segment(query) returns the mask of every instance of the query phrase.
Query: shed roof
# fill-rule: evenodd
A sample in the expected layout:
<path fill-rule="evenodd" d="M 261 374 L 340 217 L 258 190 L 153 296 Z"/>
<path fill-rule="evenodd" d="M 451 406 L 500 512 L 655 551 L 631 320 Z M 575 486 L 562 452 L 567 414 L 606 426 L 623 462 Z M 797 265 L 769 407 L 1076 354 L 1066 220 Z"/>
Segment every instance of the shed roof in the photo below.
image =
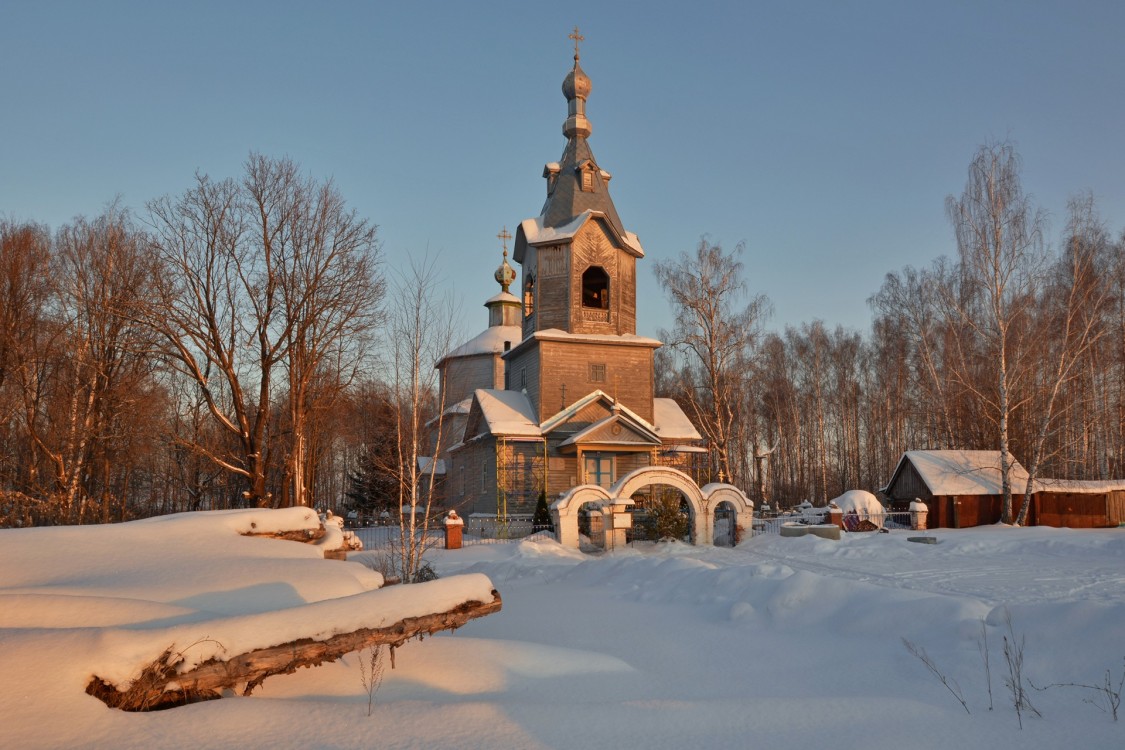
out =
<path fill-rule="evenodd" d="M 1001 495 L 1000 451 L 946 450 L 917 450 L 904 453 L 895 472 L 896 477 L 906 462 L 912 464 L 922 480 L 935 496 L 972 495 Z M 1011 465 L 1010 479 L 1015 492 L 1022 493 L 1025 488 L 1028 475 L 1025 469 L 1009 454 Z"/>

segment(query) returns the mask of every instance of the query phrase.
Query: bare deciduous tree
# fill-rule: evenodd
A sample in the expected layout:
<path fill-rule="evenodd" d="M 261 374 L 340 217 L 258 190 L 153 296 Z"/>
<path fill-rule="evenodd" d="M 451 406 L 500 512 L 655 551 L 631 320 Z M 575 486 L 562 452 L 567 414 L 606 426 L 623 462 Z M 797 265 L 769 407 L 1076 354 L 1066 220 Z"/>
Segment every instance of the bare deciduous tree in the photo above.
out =
<path fill-rule="evenodd" d="M 177 370 L 196 384 L 217 424 L 233 439 L 228 448 L 195 444 L 190 447 L 247 482 L 246 499 L 260 506 L 278 505 L 282 500 L 267 489 L 267 475 L 278 454 L 284 454 L 291 489 L 285 494 L 289 503 L 306 504 L 310 400 L 314 390 L 326 394 L 354 371 L 376 317 L 381 285 L 376 272 L 375 228 L 349 211 L 334 186 L 304 178 L 289 159 L 273 160 L 252 153 L 243 180 L 216 182 L 200 174 L 194 187 L 177 199 L 166 198 L 150 204 L 155 250 L 165 269 L 159 288 L 160 303 L 151 310 L 150 322 L 162 335 Z M 284 400 L 289 420 L 289 445 L 285 445 L 273 415 Z"/>
<path fill-rule="evenodd" d="M 322 184 L 301 176 L 293 162 L 251 155 L 245 186 L 263 229 L 262 249 L 277 280 L 279 299 L 279 326 L 283 331 L 283 357 L 290 436 L 286 467 L 285 505 L 308 505 L 315 466 L 315 421 L 309 418 L 314 410 L 329 410 L 342 389 L 354 381 L 362 368 L 373 332 L 379 321 L 384 284 L 378 272 L 376 227 L 347 209 L 344 199 L 330 181 Z"/>
<path fill-rule="evenodd" d="M 396 421 L 395 466 L 387 468 L 397 480 L 399 519 L 398 568 L 404 582 L 415 582 L 423 569 L 423 557 L 431 542 L 429 535 L 432 509 L 440 491 L 439 459 L 450 445 L 445 420 L 445 404 L 441 403 L 438 373 L 434 366 L 450 349 L 454 331 L 455 310 L 448 296 L 442 294 L 436 259 L 413 260 L 408 270 L 398 274 L 394 282 L 389 311 L 388 374 L 386 379 L 394 402 Z"/>
<path fill-rule="evenodd" d="M 763 295 L 753 296 L 743 305 L 747 295 L 742 263 L 738 259 L 745 247 L 740 243 L 732 254 L 725 252 L 721 246 L 711 244 L 704 236 L 693 253 L 682 252 L 676 260 L 658 262 L 653 269 L 658 281 L 671 301 L 675 317 L 674 330 L 660 332 L 668 346 L 681 354 L 679 391 L 687 401 L 710 446 L 719 481 L 747 483 L 748 477 L 734 477 L 732 471 L 733 425 L 739 411 L 740 392 L 749 387 L 750 360 L 760 335 L 763 321 L 770 311 L 769 300 Z"/>
<path fill-rule="evenodd" d="M 947 314 L 971 336 L 969 341 L 958 340 L 956 376 L 959 384 L 974 395 L 995 422 L 1000 456 L 1003 500 L 1002 521 L 1012 523 L 1012 501 L 1010 435 L 1014 381 L 1026 374 L 1027 356 L 1032 345 L 1027 336 L 1036 290 L 1043 269 L 1042 238 L 1044 218 L 1022 191 L 1019 157 L 1010 142 L 981 146 L 970 165 L 968 181 L 960 198 L 948 197 L 946 210 L 955 230 L 959 263 L 958 285 L 942 287 Z M 991 373 L 990 384 L 981 384 L 973 375 L 974 366 L 982 366 Z M 976 360 L 973 345 L 980 345 L 984 359 Z"/>
<path fill-rule="evenodd" d="M 1028 477 L 1023 502 L 1015 523 L 1025 525 L 1049 432 L 1055 420 L 1060 395 L 1065 385 L 1078 375 L 1083 360 L 1105 332 L 1105 316 L 1110 300 L 1110 286 L 1101 282 L 1101 275 L 1108 265 L 1110 245 L 1108 234 L 1098 217 L 1092 195 L 1071 199 L 1065 247 L 1054 274 L 1044 288 L 1038 308 L 1040 320 L 1038 340 L 1040 357 L 1034 384 L 1040 397 L 1036 401 L 1034 431 L 1026 453 Z"/>

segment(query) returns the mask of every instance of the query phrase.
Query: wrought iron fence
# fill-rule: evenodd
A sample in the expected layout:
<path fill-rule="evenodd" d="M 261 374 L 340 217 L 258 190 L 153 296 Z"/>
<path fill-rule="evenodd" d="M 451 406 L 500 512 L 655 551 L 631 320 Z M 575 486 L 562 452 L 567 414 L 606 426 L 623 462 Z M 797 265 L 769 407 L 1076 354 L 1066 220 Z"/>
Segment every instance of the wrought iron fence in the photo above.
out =
<path fill-rule="evenodd" d="M 462 529 L 462 546 L 511 543 L 531 539 L 554 538 L 553 529 L 533 524 L 531 521 L 510 520 L 506 523 L 491 519 L 477 519 L 470 519 Z M 363 543 L 365 550 L 382 550 L 397 546 L 401 543 L 402 538 L 399 526 L 360 527 L 353 530 L 355 534 Z M 440 527 L 427 529 L 424 543 L 429 547 L 440 548 L 444 547 L 444 527 Z M 423 540 L 422 532 L 416 531 L 416 539 Z"/>
<path fill-rule="evenodd" d="M 865 514 L 845 514 L 843 520 L 845 531 L 872 531 L 880 529 L 895 530 L 907 530 L 924 528 L 924 519 L 920 518 L 922 514 L 906 511 L 886 511 L 881 513 Z M 814 508 L 799 512 L 755 515 L 753 519 L 753 534 L 780 534 L 781 527 L 787 523 L 808 524 L 828 523 L 827 508 Z"/>

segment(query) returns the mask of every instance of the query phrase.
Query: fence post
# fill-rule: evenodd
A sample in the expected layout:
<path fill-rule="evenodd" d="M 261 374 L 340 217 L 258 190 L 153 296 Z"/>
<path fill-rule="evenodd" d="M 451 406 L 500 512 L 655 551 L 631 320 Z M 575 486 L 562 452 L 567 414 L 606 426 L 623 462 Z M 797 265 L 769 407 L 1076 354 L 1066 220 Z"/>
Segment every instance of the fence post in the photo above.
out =
<path fill-rule="evenodd" d="M 449 550 L 462 548 L 462 534 L 464 522 L 458 515 L 454 509 L 451 509 L 443 522 L 445 534 L 445 549 Z"/>

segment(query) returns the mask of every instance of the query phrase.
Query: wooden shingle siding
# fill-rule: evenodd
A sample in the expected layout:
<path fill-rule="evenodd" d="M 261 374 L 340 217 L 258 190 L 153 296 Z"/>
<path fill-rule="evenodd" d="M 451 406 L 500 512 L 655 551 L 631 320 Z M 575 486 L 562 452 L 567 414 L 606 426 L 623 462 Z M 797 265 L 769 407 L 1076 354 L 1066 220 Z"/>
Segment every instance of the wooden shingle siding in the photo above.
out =
<path fill-rule="evenodd" d="M 566 276 L 560 277 L 555 274 L 545 277 L 542 272 L 544 268 L 540 265 L 539 274 L 536 280 L 536 319 L 535 330 L 559 329 L 568 330 L 571 301 L 570 286 L 566 281 Z M 570 267 L 569 244 L 545 251 L 549 262 L 546 271 L 564 267 L 568 275 L 573 276 Z M 563 256 L 563 261 L 558 260 L 559 253 Z"/>
<path fill-rule="evenodd" d="M 507 370 L 508 390 L 516 391 L 525 390 L 530 403 L 537 413 L 542 413 L 540 401 L 541 388 L 538 374 L 540 370 L 540 349 L 536 346 L 523 347 L 516 355 L 509 357 L 506 364 Z M 521 372 L 523 383 L 521 387 Z"/>
<path fill-rule="evenodd" d="M 1069 528 L 1099 528 L 1118 525 L 1110 521 L 1109 514 L 1110 495 L 1119 493 L 1083 493 L 1041 492 L 1035 496 L 1036 517 L 1035 522 L 1040 525 Z"/>
<path fill-rule="evenodd" d="M 503 389 L 503 361 L 490 353 L 481 355 L 460 357 L 445 364 L 443 383 L 445 390 L 442 397 L 444 406 L 449 406 L 471 397 L 474 390 L 481 388 L 483 383 L 488 383 L 489 388 Z"/>
<path fill-rule="evenodd" d="M 1107 498 L 1107 508 L 1106 513 L 1108 526 L 1116 526 L 1125 525 L 1125 491 L 1111 491 Z"/>
<path fill-rule="evenodd" d="M 563 408 L 562 385 L 566 385 L 565 404 L 569 405 L 599 388 L 651 423 L 654 414 L 653 397 L 652 347 L 645 345 L 622 345 L 544 340 L 538 343 L 541 350 L 540 389 L 544 399 L 541 403 L 531 402 L 537 405 L 540 421 L 545 421 Z M 591 362 L 606 363 L 606 384 L 593 384 L 589 383 L 589 366 Z"/>

